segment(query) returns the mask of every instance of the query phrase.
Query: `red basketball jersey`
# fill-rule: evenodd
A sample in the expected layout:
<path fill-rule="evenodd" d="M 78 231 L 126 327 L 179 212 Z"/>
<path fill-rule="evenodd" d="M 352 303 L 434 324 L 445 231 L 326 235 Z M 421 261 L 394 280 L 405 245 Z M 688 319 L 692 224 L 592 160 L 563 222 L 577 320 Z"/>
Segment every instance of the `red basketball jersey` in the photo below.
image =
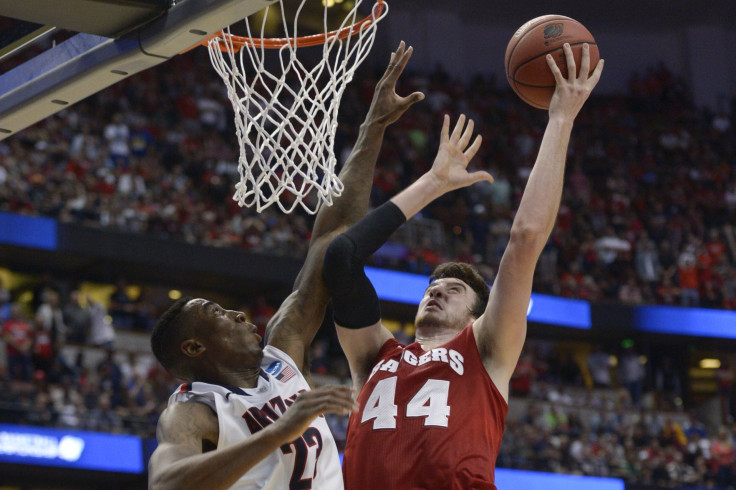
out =
<path fill-rule="evenodd" d="M 387 341 L 379 352 L 370 376 L 359 394 L 360 411 L 350 416 L 343 467 L 345 488 L 349 490 L 367 489 L 390 490 L 429 489 L 478 490 L 494 489 L 494 468 L 502 438 L 508 406 L 483 366 L 470 325 L 443 346 L 424 352 L 417 342 L 404 347 L 394 339 Z"/>

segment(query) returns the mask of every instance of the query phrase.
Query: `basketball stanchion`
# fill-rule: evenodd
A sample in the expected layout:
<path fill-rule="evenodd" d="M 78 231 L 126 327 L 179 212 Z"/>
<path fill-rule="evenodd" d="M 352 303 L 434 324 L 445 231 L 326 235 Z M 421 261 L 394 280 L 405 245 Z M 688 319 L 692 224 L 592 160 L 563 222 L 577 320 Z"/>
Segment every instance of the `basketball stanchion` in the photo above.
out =
<path fill-rule="evenodd" d="M 235 113 L 236 131 L 240 146 L 239 168 L 240 180 L 236 185 L 234 198 L 240 206 L 256 207 L 258 212 L 276 203 L 284 213 L 289 213 L 299 206 L 314 215 L 321 205 L 331 205 L 334 198 L 342 193 L 343 185 L 337 175 L 334 145 L 339 105 L 345 88 L 372 48 L 378 22 L 387 14 L 388 6 L 384 0 L 358 0 L 345 16 L 338 29 L 330 31 L 327 26 L 327 1 L 324 8 L 323 34 L 298 37 L 298 17 L 307 0 L 302 0 L 293 19 L 287 19 L 282 0 L 278 0 L 285 37 L 268 39 L 264 34 L 271 6 L 267 7 L 259 31 L 245 18 L 247 36 L 232 36 L 229 28 L 206 40 L 212 64 L 224 82 Z M 298 57 L 307 46 L 320 46 L 322 50 L 321 59 L 308 67 L 307 56 Z M 361 19 L 358 8 L 363 4 L 371 4 L 370 13 Z M 253 31 L 260 32 L 260 37 L 254 37 Z"/>

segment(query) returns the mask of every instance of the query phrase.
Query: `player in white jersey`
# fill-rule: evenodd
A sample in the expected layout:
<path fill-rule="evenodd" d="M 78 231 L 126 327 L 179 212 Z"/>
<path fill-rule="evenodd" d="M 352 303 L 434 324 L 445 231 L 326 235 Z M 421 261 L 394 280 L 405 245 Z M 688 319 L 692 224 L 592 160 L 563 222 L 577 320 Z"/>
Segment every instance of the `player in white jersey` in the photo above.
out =
<path fill-rule="evenodd" d="M 337 386 L 322 387 L 311 390 L 307 350 L 323 319 L 329 295 L 321 279 L 324 253 L 331 240 L 366 214 L 375 163 L 385 129 L 424 95 L 417 92 L 402 98 L 395 93 L 395 84 L 413 52 L 402 42 L 377 86 L 372 103 L 351 154 L 340 173 L 345 190 L 331 207 L 323 206 L 317 215 L 305 264 L 297 277 L 292 294 L 283 303 L 268 325 L 266 347 L 262 348 L 256 330 L 242 312 L 227 310 L 215 303 L 204 299 L 181 298 L 164 314 L 154 329 L 151 340 L 152 350 L 163 366 L 174 376 L 186 382 L 171 397 L 167 408 L 161 415 L 157 429 L 158 446 L 149 463 L 149 487 L 159 489 L 334 489 L 343 489 L 340 464 L 334 440 L 322 416 L 325 412 L 346 413 L 356 408 L 351 389 Z"/>
<path fill-rule="evenodd" d="M 265 346 L 258 385 L 250 390 L 200 382 L 183 383 L 177 392 L 171 395 L 169 403 L 193 401 L 206 405 L 216 414 L 219 428 L 218 447 L 226 447 L 244 440 L 279 419 L 294 402 L 300 393 L 310 389 L 308 382 L 289 356 L 272 346 Z M 335 442 L 324 417 L 317 417 L 301 436 L 272 452 L 247 472 L 238 482 L 238 486 L 243 488 L 276 489 L 316 488 L 335 489 L 343 487 L 339 458 Z"/>

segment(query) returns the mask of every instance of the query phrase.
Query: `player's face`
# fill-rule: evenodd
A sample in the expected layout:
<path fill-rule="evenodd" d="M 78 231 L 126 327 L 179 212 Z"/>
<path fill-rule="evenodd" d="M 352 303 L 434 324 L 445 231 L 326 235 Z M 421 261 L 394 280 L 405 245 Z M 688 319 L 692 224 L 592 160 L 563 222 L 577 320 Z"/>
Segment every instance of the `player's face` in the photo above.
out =
<path fill-rule="evenodd" d="M 417 326 L 426 325 L 436 325 L 461 329 L 468 325 L 473 318 L 472 313 L 472 307 L 476 300 L 476 292 L 462 280 L 455 278 L 441 278 L 429 285 L 419 305 L 415 321 Z"/>
<path fill-rule="evenodd" d="M 261 338 L 257 333 L 257 327 L 248 321 L 243 312 L 225 309 L 218 304 L 204 299 L 198 298 L 190 301 L 187 305 L 195 313 L 197 322 L 197 332 L 202 338 L 211 355 L 220 357 L 224 360 L 229 357 L 234 360 L 243 361 L 245 356 L 259 362 L 262 357 Z"/>

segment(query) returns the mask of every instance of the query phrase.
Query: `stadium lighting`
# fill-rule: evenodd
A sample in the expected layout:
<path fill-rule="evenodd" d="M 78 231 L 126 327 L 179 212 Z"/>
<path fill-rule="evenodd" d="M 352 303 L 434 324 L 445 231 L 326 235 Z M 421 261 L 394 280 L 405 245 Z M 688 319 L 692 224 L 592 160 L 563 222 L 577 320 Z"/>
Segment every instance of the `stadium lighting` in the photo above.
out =
<path fill-rule="evenodd" d="M 705 369 L 717 369 L 721 367 L 721 362 L 719 359 L 705 358 L 700 360 L 699 364 L 700 368 Z"/>

